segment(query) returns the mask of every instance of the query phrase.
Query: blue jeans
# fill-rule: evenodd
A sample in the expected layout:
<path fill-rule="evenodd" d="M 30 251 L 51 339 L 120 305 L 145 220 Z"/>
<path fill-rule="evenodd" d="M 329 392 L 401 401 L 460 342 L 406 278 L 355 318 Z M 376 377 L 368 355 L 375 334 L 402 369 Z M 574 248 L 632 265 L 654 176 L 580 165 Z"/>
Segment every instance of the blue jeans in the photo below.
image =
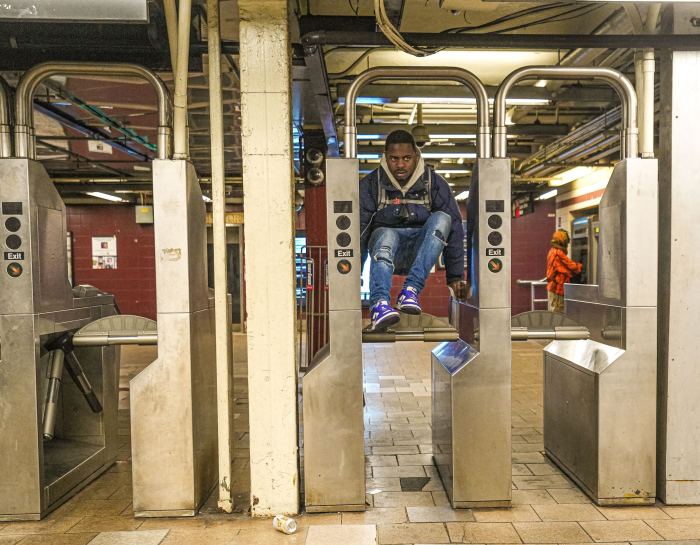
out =
<path fill-rule="evenodd" d="M 390 291 L 393 274 L 408 274 L 403 287 L 411 286 L 420 293 L 430 272 L 446 244 L 451 228 L 451 217 L 442 211 L 433 212 L 422 227 L 401 228 L 381 227 L 374 230 L 369 240 L 368 249 L 371 257 L 370 270 L 370 302 L 373 307 L 380 300 L 390 301 Z"/>

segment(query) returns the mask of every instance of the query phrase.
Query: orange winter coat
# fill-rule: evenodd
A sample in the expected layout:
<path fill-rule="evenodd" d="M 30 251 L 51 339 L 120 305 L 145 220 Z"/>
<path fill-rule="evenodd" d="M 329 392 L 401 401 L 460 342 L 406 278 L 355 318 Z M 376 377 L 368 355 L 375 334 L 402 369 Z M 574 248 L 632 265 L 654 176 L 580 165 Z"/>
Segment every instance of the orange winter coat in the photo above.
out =
<path fill-rule="evenodd" d="M 554 246 L 550 248 L 547 258 L 546 278 L 547 280 L 547 290 L 556 294 L 564 296 L 564 284 L 570 281 L 574 274 L 581 272 L 582 268 L 582 263 L 577 263 L 570 259 L 564 251 Z"/>

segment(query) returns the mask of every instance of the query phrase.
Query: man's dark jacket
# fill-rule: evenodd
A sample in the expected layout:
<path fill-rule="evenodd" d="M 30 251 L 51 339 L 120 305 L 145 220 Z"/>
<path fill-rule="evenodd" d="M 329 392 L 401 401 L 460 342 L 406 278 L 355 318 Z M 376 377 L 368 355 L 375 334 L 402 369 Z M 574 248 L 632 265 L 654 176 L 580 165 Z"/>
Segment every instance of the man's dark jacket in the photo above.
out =
<path fill-rule="evenodd" d="M 391 200 L 402 197 L 401 192 L 394 187 L 381 166 L 360 180 L 360 220 L 362 257 L 363 262 L 367 254 L 369 240 L 374 229 L 381 227 L 405 228 L 420 227 L 426 222 L 432 212 L 439 211 L 447 213 L 451 218 L 451 228 L 443 254 L 446 270 L 447 283 L 464 278 L 464 235 L 461 215 L 457 203 L 447 182 L 427 165 L 423 174 L 405 195 L 406 199 L 423 200 L 426 191 L 428 176 L 432 176 L 431 183 L 431 211 L 421 204 L 391 204 Z M 377 210 L 378 196 L 379 192 L 378 183 L 383 185 L 390 203 L 381 210 Z"/>

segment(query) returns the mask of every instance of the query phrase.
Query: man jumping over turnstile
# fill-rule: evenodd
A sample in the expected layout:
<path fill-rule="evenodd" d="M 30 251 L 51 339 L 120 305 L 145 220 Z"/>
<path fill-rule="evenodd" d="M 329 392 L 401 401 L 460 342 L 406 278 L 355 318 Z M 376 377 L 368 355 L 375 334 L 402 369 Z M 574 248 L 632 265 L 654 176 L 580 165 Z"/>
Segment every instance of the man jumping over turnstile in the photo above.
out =
<path fill-rule="evenodd" d="M 400 320 L 400 314 L 390 305 L 390 291 L 393 274 L 407 275 L 397 301 L 398 309 L 408 314 L 421 314 L 418 297 L 432 268 L 443 253 L 448 284 L 458 298 L 464 298 L 466 287 L 464 280 L 464 256 L 462 220 L 459 209 L 448 183 L 431 168 L 425 164 L 412 135 L 406 131 L 398 130 L 388 134 L 380 166 L 360 181 L 360 210 L 362 262 L 370 255 L 370 297 L 372 330 L 383 331 Z"/>

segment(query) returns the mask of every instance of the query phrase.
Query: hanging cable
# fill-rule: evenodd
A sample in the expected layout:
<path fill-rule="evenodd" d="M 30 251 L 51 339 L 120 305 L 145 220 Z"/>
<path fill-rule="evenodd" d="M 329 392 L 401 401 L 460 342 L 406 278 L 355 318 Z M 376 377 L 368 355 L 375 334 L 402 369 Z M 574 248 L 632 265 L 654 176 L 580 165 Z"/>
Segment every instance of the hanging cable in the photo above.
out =
<path fill-rule="evenodd" d="M 434 54 L 438 50 L 420 49 L 414 47 L 409 44 L 391 22 L 386 11 L 384 0 L 374 0 L 374 8 L 376 21 L 380 29 L 390 42 L 403 51 L 411 55 L 419 57 L 423 57 Z"/>

